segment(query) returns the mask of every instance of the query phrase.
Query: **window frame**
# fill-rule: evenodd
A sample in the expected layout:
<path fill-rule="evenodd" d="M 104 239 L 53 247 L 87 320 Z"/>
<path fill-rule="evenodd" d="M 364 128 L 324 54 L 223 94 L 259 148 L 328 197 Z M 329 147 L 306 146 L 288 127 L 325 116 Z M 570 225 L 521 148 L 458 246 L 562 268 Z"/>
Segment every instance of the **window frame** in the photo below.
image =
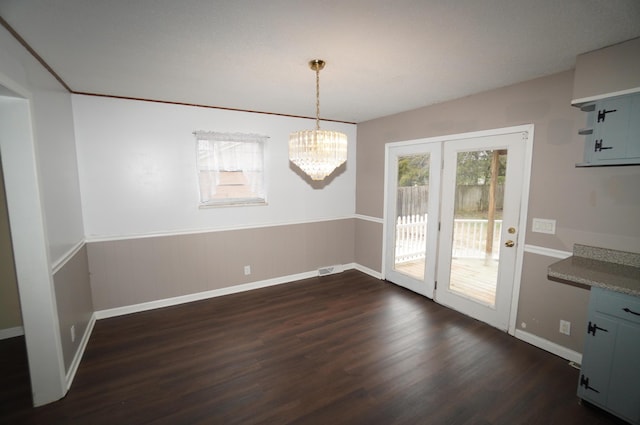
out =
<path fill-rule="evenodd" d="M 240 206 L 260 206 L 267 205 L 266 168 L 266 143 L 270 137 L 264 135 L 249 133 L 231 133 L 208 131 L 194 131 L 195 141 L 197 182 L 198 186 L 199 208 L 235 207 Z M 224 148 L 224 144 L 258 144 L 257 152 L 233 152 L 232 159 L 225 162 L 233 162 L 233 170 L 225 170 L 219 169 L 225 161 L 215 154 Z M 233 192 L 232 186 L 238 186 L 238 190 L 256 190 L 256 196 L 214 197 L 219 191 L 212 192 L 212 189 L 226 188 Z M 246 159 L 238 159 L 238 155 L 251 156 L 250 161 L 259 160 L 260 169 L 257 177 L 252 178 L 247 174 Z M 210 150 L 209 158 L 205 159 L 208 163 L 206 167 L 202 163 L 202 155 L 201 143 L 207 143 Z M 237 184 L 238 177 L 228 173 L 241 172 L 246 184 Z M 220 185 L 221 177 L 220 173 L 227 173 L 227 177 L 228 184 Z M 204 178 L 208 179 L 209 189 L 203 187 Z M 204 177 L 203 173 L 208 173 L 208 177 Z M 255 185 L 257 190 L 250 187 Z"/>

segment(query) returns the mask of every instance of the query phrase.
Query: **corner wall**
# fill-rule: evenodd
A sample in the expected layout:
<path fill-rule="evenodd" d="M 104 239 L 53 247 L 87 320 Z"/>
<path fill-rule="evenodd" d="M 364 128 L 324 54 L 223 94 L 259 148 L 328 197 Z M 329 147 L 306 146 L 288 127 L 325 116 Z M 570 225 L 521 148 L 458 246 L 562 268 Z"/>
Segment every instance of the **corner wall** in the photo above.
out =
<path fill-rule="evenodd" d="M 570 253 L 574 243 L 578 243 L 640 253 L 640 189 L 640 168 L 636 166 L 627 167 L 575 168 L 575 163 L 582 161 L 583 138 L 576 133 L 585 125 L 586 116 L 576 108 L 570 106 L 573 83 L 573 71 L 568 71 L 550 76 L 359 124 L 358 139 L 356 214 L 380 220 L 383 216 L 384 170 L 384 143 L 513 126 L 531 123 L 535 125 L 535 134 L 528 214 L 528 223 L 522 223 L 521 228 L 526 229 L 525 244 L 541 249 L 525 251 L 516 329 L 581 353 L 585 328 L 587 290 L 546 281 L 546 266 L 557 259 L 545 253 L 545 248 Z M 359 221 L 355 247 L 357 261 L 372 264 L 374 270 L 381 270 L 381 253 L 371 250 L 370 240 L 382 238 L 383 225 L 370 221 L 365 225 Z M 532 218 L 557 220 L 556 235 L 531 232 Z M 559 319 L 572 321 L 572 336 L 565 336 L 558 333 Z"/>
<path fill-rule="evenodd" d="M 67 312 L 59 309 L 56 303 L 54 286 L 63 284 L 59 277 L 54 285 L 54 271 L 63 267 L 73 256 L 75 249 L 84 243 L 84 237 L 70 96 L 39 62 L 2 27 L 0 27 L 0 94 L 0 122 L 0 140 L 15 263 L 28 357 L 34 405 L 46 404 L 64 396 L 68 386 L 65 376 L 69 372 L 66 368 L 60 339 L 59 318 L 65 316 Z M 89 275 L 85 274 L 72 283 L 78 288 L 89 289 Z M 84 309 L 93 310 L 90 303 L 84 305 Z M 86 335 L 78 335 L 81 340 Z"/>

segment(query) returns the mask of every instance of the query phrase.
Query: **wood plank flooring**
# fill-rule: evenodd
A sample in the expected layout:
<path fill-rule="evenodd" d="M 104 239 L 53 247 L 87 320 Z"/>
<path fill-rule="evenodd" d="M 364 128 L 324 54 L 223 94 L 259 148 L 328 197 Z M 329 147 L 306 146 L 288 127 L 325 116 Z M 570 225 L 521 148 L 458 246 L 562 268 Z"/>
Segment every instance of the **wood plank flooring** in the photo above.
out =
<path fill-rule="evenodd" d="M 23 338 L 1 341 L 0 423 L 5 424 L 353 424 L 563 424 L 622 424 L 617 419 L 589 405 L 579 405 L 575 394 L 578 371 L 559 358 L 479 322 L 394 285 L 352 270 L 338 274 L 167 308 L 98 321 L 70 391 L 63 400 L 38 408 L 31 408 Z"/>

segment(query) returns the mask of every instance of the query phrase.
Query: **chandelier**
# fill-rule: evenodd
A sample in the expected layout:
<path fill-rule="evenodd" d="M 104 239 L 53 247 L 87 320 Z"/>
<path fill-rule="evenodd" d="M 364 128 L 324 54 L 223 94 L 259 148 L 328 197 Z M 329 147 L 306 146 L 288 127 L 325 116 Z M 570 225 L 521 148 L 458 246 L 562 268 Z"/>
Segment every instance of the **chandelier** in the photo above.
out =
<path fill-rule="evenodd" d="M 329 175 L 337 168 L 347 160 L 347 138 L 344 133 L 320 129 L 319 84 L 319 72 L 325 67 L 325 61 L 316 59 L 309 62 L 310 68 L 316 72 L 316 130 L 303 130 L 291 133 L 289 139 L 289 159 L 313 180 L 320 181 Z"/>

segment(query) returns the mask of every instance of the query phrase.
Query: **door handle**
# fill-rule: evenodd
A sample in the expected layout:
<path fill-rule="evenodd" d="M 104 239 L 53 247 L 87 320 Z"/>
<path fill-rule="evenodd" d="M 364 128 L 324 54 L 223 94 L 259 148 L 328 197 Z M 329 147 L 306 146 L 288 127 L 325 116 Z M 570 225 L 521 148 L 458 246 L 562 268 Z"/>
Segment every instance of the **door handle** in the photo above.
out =
<path fill-rule="evenodd" d="M 505 242 L 505 246 L 510 248 L 514 246 L 515 244 L 516 243 L 512 240 L 508 240 Z"/>

